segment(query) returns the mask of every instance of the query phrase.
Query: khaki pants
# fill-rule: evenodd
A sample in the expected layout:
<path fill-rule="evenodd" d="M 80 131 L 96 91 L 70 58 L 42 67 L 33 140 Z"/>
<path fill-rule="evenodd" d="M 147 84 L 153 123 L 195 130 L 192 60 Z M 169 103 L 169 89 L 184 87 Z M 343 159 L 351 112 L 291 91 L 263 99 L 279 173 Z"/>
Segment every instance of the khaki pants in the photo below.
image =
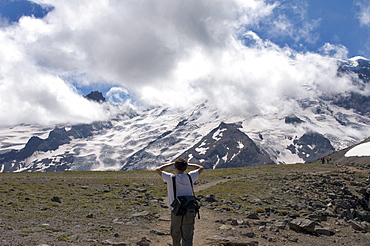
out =
<path fill-rule="evenodd" d="M 171 224 L 170 231 L 172 239 L 173 245 L 174 246 L 192 246 L 193 244 L 194 227 L 195 219 L 195 214 L 193 213 L 188 213 L 184 216 L 178 216 L 174 215 L 171 211 Z M 182 245 L 181 242 L 181 238 L 182 240 Z"/>

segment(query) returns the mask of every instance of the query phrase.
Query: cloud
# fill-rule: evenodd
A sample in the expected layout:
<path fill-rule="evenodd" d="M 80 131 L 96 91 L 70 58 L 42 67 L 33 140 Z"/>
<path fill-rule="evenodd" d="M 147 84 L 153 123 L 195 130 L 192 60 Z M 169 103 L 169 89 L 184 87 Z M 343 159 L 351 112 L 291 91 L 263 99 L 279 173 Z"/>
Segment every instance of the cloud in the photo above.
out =
<path fill-rule="evenodd" d="M 126 88 L 142 103 L 153 105 L 164 105 L 172 107 L 188 107 L 207 99 L 221 110 L 245 116 L 258 113 L 272 113 L 294 110 L 296 99 L 316 96 L 321 93 L 331 93 L 350 88 L 347 79 L 336 77 L 336 60 L 326 54 L 300 53 L 288 47 L 279 47 L 270 41 L 263 39 L 252 29 L 273 16 L 280 4 L 274 3 L 270 4 L 261 0 L 246 1 L 238 0 L 164 0 L 160 1 L 136 0 L 65 1 L 33 0 L 41 5 L 55 7 L 42 19 L 24 17 L 17 23 L 0 30 L 0 54 L 3 58 L 0 62 L 0 110 L 12 109 L 10 117 L 0 116 L 1 124 L 34 123 L 48 123 L 95 120 L 108 118 L 102 106 L 88 101 L 78 95 L 70 81 L 81 84 L 102 82 L 114 86 L 106 95 L 112 100 L 126 100 Z M 289 33 L 298 40 L 313 36 L 314 23 L 305 33 L 305 25 L 297 30 L 292 27 L 292 20 L 283 15 L 273 26 Z M 344 56 L 343 46 L 331 47 L 323 48 Z"/>
<path fill-rule="evenodd" d="M 343 45 L 334 45 L 329 43 L 325 43 L 324 45 L 320 50 L 324 55 L 329 56 L 340 59 L 344 59 L 348 57 L 348 49 Z"/>
<path fill-rule="evenodd" d="M 120 87 L 112 87 L 106 94 L 108 101 L 121 103 L 125 103 L 127 100 L 131 98 L 131 97 L 127 89 Z"/>
<path fill-rule="evenodd" d="M 230 1 L 220 0 L 212 2 L 205 0 L 201 1 L 191 0 L 186 2 L 178 1 L 161 1 L 157 3 L 150 1 L 97 1 L 92 4 L 88 1 L 68 1 L 58 2 L 45 0 L 40 2 L 46 4 L 52 4 L 55 8 L 36 29 L 29 20 L 23 22 L 23 29 L 33 35 L 37 32 L 37 42 L 32 42 L 32 56 L 46 66 L 53 69 L 76 70 L 88 74 L 95 79 L 101 79 L 115 81 L 121 80 L 125 84 L 143 85 L 168 79 L 178 63 L 192 55 L 193 50 L 199 48 L 209 50 L 224 47 L 234 35 L 235 28 L 239 27 L 238 21 L 245 23 L 252 23 L 267 14 L 265 7 L 269 6 L 260 1 L 253 1 L 249 3 L 242 3 L 242 1 Z M 241 12 L 238 8 L 255 14 L 249 16 Z M 238 13 L 242 16 L 243 20 L 238 20 Z"/>
<path fill-rule="evenodd" d="M 370 24 L 370 6 L 368 2 L 366 1 L 361 0 L 357 0 L 356 2 L 355 0 L 355 4 L 360 8 L 358 16 L 361 25 L 369 26 Z"/>

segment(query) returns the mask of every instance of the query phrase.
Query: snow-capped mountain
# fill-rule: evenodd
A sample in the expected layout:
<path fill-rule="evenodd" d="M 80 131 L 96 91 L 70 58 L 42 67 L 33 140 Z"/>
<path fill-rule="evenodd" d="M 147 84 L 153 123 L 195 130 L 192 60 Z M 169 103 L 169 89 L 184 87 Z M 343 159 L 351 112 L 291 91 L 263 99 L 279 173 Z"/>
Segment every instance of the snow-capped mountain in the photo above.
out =
<path fill-rule="evenodd" d="M 217 168 L 311 162 L 336 151 L 360 142 L 370 136 L 370 97 L 360 93 L 350 93 L 328 98 L 324 96 L 314 99 L 303 99 L 297 102 L 300 108 L 294 115 L 259 115 L 243 117 L 221 113 L 208 102 L 186 109 L 173 109 L 160 107 L 146 108 L 136 108 L 128 106 L 112 120 L 85 124 L 50 126 L 20 125 L 9 128 L 0 129 L 0 172 L 18 171 L 110 170 L 150 170 L 164 163 L 181 156 L 193 163 L 200 163 L 207 168 Z M 358 57 L 340 61 L 338 74 L 350 73 L 355 78 L 353 82 L 360 90 L 370 83 L 370 61 L 364 58 Z M 90 95 L 90 99 L 105 103 L 101 95 L 95 92 Z"/>
<path fill-rule="evenodd" d="M 247 166 L 256 166 L 270 164 L 274 163 L 266 151 L 259 147 L 245 134 L 238 128 L 242 128 L 241 124 L 231 123 L 228 124 L 223 122 L 215 128 L 192 147 L 180 156 L 187 159 L 192 163 L 201 164 L 206 168 L 238 167 Z"/>

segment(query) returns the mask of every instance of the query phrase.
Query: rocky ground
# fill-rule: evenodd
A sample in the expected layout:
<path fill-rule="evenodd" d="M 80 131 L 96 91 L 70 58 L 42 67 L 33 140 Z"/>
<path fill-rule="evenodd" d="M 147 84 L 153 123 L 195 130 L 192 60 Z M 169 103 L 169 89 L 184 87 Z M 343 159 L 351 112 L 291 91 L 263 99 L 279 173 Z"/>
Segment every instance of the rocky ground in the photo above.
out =
<path fill-rule="evenodd" d="M 215 170 L 205 170 L 195 187 L 197 196 L 201 204 L 201 219 L 196 219 L 196 227 L 194 245 L 356 245 L 370 245 L 370 222 L 369 203 L 370 193 L 369 166 L 365 164 L 353 164 L 348 165 L 330 164 L 311 164 Z M 169 212 L 166 207 L 165 196 L 165 185 L 154 172 L 84 172 L 78 173 L 0 174 L 0 245 L 166 245 L 170 245 L 171 241 L 169 234 Z"/>

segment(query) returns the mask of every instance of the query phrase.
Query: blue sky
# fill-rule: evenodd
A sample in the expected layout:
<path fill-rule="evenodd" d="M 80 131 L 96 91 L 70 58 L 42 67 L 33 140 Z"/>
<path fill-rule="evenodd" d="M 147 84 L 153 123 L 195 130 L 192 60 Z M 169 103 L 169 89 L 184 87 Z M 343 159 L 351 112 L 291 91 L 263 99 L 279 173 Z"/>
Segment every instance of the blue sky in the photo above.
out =
<path fill-rule="evenodd" d="M 81 97 L 93 90 L 102 91 L 108 100 L 116 102 L 134 101 L 143 105 L 160 105 L 170 107 L 189 107 L 207 99 L 222 110 L 242 115 L 280 112 L 294 108 L 291 102 L 297 99 L 310 98 L 323 93 L 328 94 L 354 90 L 348 78 L 336 78 L 337 60 L 360 56 L 370 58 L 370 3 L 366 0 L 193 0 L 130 1 L 110 0 L 66 0 L 62 1 L 44 0 L 0 0 L 0 110 L 11 110 L 12 116 L 0 118 L 3 124 L 85 121 L 108 118 L 104 108 L 92 104 Z M 186 100 L 178 100 L 186 94 Z"/>
<path fill-rule="evenodd" d="M 370 3 L 365 4 L 358 1 L 344 0 L 314 0 L 310 1 L 280 1 L 279 5 L 275 10 L 275 14 L 271 15 L 267 20 L 260 23 L 259 27 L 255 27 L 256 32 L 263 38 L 268 39 L 281 46 L 287 45 L 295 49 L 303 51 L 320 52 L 320 48 L 327 43 L 338 45 L 344 45 L 348 50 L 348 57 L 361 56 L 370 57 L 370 29 L 367 22 L 361 21 L 360 16 L 362 12 L 368 10 Z M 272 22 L 277 20 L 280 16 L 285 16 L 287 23 L 290 23 L 297 29 L 291 33 L 288 31 L 284 36 L 284 32 L 272 33 L 270 28 L 273 28 Z M 299 31 L 304 31 L 308 32 L 300 35 Z"/>
<path fill-rule="evenodd" d="M 38 4 L 23 0 L 21 1 L 17 1 L 1 0 L 0 3 L 0 12 L 1 16 L 11 23 L 17 22 L 22 16 L 33 16 L 37 18 L 41 18 L 45 16 L 52 8 L 44 8 L 42 7 Z"/>

